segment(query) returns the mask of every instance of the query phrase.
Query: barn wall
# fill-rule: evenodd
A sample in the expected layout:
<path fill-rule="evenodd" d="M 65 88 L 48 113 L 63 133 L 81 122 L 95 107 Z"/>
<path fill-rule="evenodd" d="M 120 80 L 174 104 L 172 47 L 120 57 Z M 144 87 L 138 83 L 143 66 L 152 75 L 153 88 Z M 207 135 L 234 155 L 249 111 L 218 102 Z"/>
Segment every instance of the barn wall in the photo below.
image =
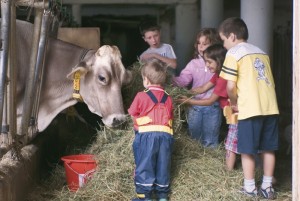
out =
<path fill-rule="evenodd" d="M 63 27 L 58 29 L 58 33 L 57 38 L 66 42 L 68 42 L 79 46 L 88 49 L 98 49 L 100 46 L 100 28 L 96 27 L 84 28 L 69 28 Z"/>

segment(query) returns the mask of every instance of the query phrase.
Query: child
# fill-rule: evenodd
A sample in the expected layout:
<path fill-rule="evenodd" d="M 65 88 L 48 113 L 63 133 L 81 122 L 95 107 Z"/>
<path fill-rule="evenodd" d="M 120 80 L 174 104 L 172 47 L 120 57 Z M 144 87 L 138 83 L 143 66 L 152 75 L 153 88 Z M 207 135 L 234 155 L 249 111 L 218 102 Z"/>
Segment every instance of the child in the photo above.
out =
<path fill-rule="evenodd" d="M 146 43 L 148 43 L 149 47 L 149 48 L 140 55 L 140 59 L 141 61 L 145 61 L 152 58 L 155 58 L 165 63 L 174 70 L 177 66 L 177 61 L 176 56 L 171 45 L 163 43 L 161 43 L 160 38 L 160 26 L 155 23 L 151 21 L 145 21 L 141 23 L 140 28 L 140 32 L 142 36 Z"/>
<path fill-rule="evenodd" d="M 221 113 L 218 101 L 215 101 L 213 104 L 208 106 L 192 105 L 189 107 L 187 115 L 188 120 L 187 120 L 189 132 L 192 138 L 199 141 L 202 145 L 206 147 L 210 147 L 214 148 L 218 146 L 219 142 L 219 137 L 221 122 Z M 173 78 L 173 84 L 180 87 L 187 87 L 191 86 L 193 90 L 196 87 L 201 86 L 206 83 L 212 78 L 213 74 L 207 68 L 203 59 L 203 51 L 210 45 L 220 42 L 218 34 L 216 29 L 210 28 L 205 28 L 198 33 L 194 47 L 195 47 L 195 53 L 194 57 L 181 72 L 179 76 Z M 211 89 L 204 93 L 196 95 L 193 99 L 198 100 L 208 98 L 211 96 L 213 89 Z"/>
<path fill-rule="evenodd" d="M 220 77 L 219 76 L 225 57 L 227 50 L 220 44 L 215 44 L 208 47 L 204 52 L 204 58 L 206 65 L 210 72 L 214 74 L 210 81 L 199 87 L 194 88 L 192 91 L 196 93 L 203 93 L 210 89 L 214 86 L 214 90 L 210 97 L 205 99 L 188 99 L 187 97 L 183 96 L 176 101 L 187 104 L 194 105 L 209 106 L 213 104 L 214 102 L 219 101 L 220 106 L 223 110 L 224 107 L 229 105 L 228 97 L 226 89 L 227 81 Z M 230 123 L 227 138 L 225 143 L 226 153 L 226 164 L 228 170 L 233 170 L 236 158 L 237 148 L 237 123 Z"/>
<path fill-rule="evenodd" d="M 262 183 L 258 193 L 267 199 L 275 199 L 275 194 L 272 182 L 275 166 L 275 152 L 278 148 L 278 116 L 279 112 L 276 98 L 275 87 L 268 55 L 257 47 L 251 44 L 247 43 L 248 35 L 248 31 L 247 26 L 242 19 L 233 17 L 227 19 L 222 22 L 219 28 L 219 34 L 224 43 L 224 47 L 228 50 L 220 76 L 227 80 L 227 90 L 232 106 L 233 111 L 238 112 L 238 150 L 241 154 L 242 165 L 244 176 L 244 186 L 241 192 L 249 196 L 257 196 L 258 192 L 255 182 L 255 155 L 259 152 L 262 154 L 264 174 Z"/>
<path fill-rule="evenodd" d="M 151 59 L 144 64 L 141 70 L 143 80 L 143 84 L 146 90 L 139 92 L 134 99 L 133 102 L 127 112 L 133 117 L 135 134 L 135 138 L 133 144 L 133 149 L 136 167 L 135 172 L 135 182 L 137 197 L 134 201 L 151 200 L 152 192 L 156 192 L 159 201 L 167 201 L 170 188 L 170 175 L 171 155 L 174 141 L 172 128 L 173 110 L 171 97 L 164 91 L 163 87 L 166 81 L 167 71 L 167 67 L 160 61 L 156 59 Z"/>

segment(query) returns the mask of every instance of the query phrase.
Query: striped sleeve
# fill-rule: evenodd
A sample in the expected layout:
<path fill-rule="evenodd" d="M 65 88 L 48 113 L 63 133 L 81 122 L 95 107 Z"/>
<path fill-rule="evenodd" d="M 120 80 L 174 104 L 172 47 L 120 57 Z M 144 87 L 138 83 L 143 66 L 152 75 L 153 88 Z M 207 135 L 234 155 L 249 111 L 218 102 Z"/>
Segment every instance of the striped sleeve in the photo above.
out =
<path fill-rule="evenodd" d="M 220 73 L 220 77 L 221 77 L 226 80 L 228 80 L 236 82 L 237 81 L 238 69 L 238 63 L 236 59 L 232 56 L 228 55 L 226 55 L 225 62 L 224 60 L 223 66 Z"/>

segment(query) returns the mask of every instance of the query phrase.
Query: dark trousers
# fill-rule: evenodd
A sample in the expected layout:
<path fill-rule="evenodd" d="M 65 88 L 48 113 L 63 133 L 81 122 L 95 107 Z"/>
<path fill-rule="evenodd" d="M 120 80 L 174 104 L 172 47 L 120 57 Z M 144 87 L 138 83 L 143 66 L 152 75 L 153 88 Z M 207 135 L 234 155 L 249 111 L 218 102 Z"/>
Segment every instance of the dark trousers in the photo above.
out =
<path fill-rule="evenodd" d="M 158 198 L 167 198 L 170 190 L 170 172 L 171 160 L 172 148 L 174 143 L 174 139 L 172 135 L 166 133 L 160 132 L 149 132 L 145 133 L 136 133 L 135 138 L 133 144 L 133 149 L 136 168 L 135 171 L 135 182 L 136 192 L 139 194 L 144 194 L 146 198 L 150 198 L 153 191 L 156 193 Z"/>

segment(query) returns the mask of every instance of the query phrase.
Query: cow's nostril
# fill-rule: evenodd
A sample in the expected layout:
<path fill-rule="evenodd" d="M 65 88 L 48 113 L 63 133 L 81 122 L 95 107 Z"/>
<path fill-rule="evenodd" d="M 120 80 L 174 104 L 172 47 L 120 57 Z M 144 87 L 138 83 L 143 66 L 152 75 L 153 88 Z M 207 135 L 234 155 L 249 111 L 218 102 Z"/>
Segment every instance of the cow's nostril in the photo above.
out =
<path fill-rule="evenodd" d="M 115 127 L 119 126 L 123 123 L 124 123 L 125 120 L 120 119 L 115 117 L 113 120 L 112 124 L 114 128 Z"/>
<path fill-rule="evenodd" d="M 114 127 L 118 126 L 123 122 L 121 120 L 117 118 L 113 118 L 113 123 L 112 123 Z"/>

